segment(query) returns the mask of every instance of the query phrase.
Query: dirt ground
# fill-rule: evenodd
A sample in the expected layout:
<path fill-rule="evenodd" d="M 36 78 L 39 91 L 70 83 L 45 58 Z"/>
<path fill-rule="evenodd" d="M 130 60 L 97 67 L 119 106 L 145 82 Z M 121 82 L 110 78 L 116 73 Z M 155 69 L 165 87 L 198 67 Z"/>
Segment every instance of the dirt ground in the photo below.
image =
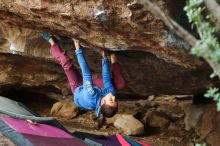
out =
<path fill-rule="evenodd" d="M 152 145 L 153 146 L 193 146 L 198 138 L 196 136 L 193 131 L 188 131 L 184 130 L 184 109 L 192 104 L 192 98 L 180 99 L 176 99 L 175 96 L 159 96 L 157 97 L 152 97 L 148 99 L 144 100 L 119 100 L 119 113 L 124 113 L 133 115 L 143 123 L 145 124 L 145 134 L 140 136 L 132 136 L 133 138 Z M 99 131 L 95 128 L 96 123 L 95 118 L 96 117 L 94 111 L 89 111 L 87 112 L 81 111 L 79 115 L 75 118 L 69 120 L 63 119 L 57 119 L 70 131 L 77 131 L 86 132 L 99 135 L 110 135 L 121 131 L 117 129 L 112 125 L 105 124 Z M 39 100 L 36 101 L 32 100 L 27 103 L 30 108 L 42 116 L 50 116 L 50 109 L 54 101 L 48 99 L 43 101 L 38 97 Z M 168 124 L 163 127 L 151 127 L 146 124 L 146 116 L 153 112 L 158 112 L 166 116 L 168 120 Z M 154 123 L 161 122 L 154 119 Z"/>

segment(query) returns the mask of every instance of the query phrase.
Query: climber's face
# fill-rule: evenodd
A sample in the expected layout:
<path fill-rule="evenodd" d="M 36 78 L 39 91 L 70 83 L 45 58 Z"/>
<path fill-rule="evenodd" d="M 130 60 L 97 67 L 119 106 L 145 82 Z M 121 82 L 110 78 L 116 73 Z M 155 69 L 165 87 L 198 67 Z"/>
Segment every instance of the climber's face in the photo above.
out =
<path fill-rule="evenodd" d="M 113 95 L 111 94 L 113 93 L 110 93 L 108 94 L 102 98 L 101 103 L 101 105 L 104 105 L 105 104 L 112 107 L 117 107 L 118 105 L 118 103 L 115 96 Z"/>

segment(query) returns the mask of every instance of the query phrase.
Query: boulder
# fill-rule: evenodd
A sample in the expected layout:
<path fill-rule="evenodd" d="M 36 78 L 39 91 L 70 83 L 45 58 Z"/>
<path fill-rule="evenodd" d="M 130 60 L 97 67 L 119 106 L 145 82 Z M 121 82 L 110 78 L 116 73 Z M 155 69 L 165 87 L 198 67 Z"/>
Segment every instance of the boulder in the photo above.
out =
<path fill-rule="evenodd" d="M 204 140 L 211 146 L 219 146 L 220 144 L 220 138 L 219 140 L 220 134 L 220 113 L 216 111 L 216 106 L 213 104 L 208 104 L 206 105 L 194 105 L 187 108 L 185 112 L 185 120 L 184 118 L 185 125 L 185 129 L 188 130 L 193 130 L 196 132 L 200 139 Z"/>
<path fill-rule="evenodd" d="M 198 129 L 199 132 L 197 133 L 203 138 L 204 138 L 210 133 L 214 130 L 215 130 L 219 123 L 219 115 L 217 111 L 216 110 L 215 106 L 211 107 L 204 113 L 204 114 L 201 119 L 201 123 L 199 128 Z M 219 144 L 220 146 L 220 143 Z"/>
<path fill-rule="evenodd" d="M 136 3 L 132 3 L 126 0 L 110 1 L 97 0 L 85 1 L 68 0 L 68 1 L 39 0 L 33 2 L 29 0 L 0 0 L 0 18 L 1 22 L 8 23 L 13 25 L 36 30 L 47 31 L 54 34 L 73 38 L 77 38 L 84 42 L 87 46 L 96 47 L 108 48 L 112 50 L 134 50 L 146 52 L 150 52 L 163 59 L 174 63 L 175 64 L 186 67 L 191 68 L 201 65 L 202 62 L 192 57 L 184 48 L 188 47 L 187 44 L 173 36 L 173 34 L 168 32 L 163 22 L 154 17 L 151 13 L 140 4 Z M 170 15 L 176 15 L 177 11 L 173 12 L 172 8 L 175 8 L 179 5 L 169 7 L 170 3 L 164 0 L 157 0 L 159 5 L 163 11 Z M 21 33 L 14 36 L 22 35 Z M 183 7 L 185 3 L 181 3 Z"/>
<path fill-rule="evenodd" d="M 163 113 L 159 112 L 149 112 L 151 113 L 147 113 L 145 117 L 146 122 L 146 126 L 148 126 L 158 128 L 167 128 L 169 125 L 170 121 L 167 116 Z"/>
<path fill-rule="evenodd" d="M 118 116 L 114 123 L 114 126 L 119 129 L 122 130 L 123 133 L 127 135 L 139 135 L 144 133 L 144 125 L 139 121 L 132 116 L 133 115 L 127 115 L 123 114 L 119 116 Z"/>
<path fill-rule="evenodd" d="M 199 106 L 191 106 L 185 109 L 185 111 L 184 124 L 185 122 L 185 130 L 199 129 L 198 128 L 198 124 L 199 126 L 203 113 L 204 115 L 204 108 L 203 108 Z"/>
<path fill-rule="evenodd" d="M 74 102 L 70 101 L 59 101 L 61 102 L 56 102 L 51 109 L 51 114 L 52 116 L 66 119 L 70 119 L 76 117 L 78 113 L 78 109 Z"/>
<path fill-rule="evenodd" d="M 79 68 L 72 51 L 73 45 L 72 39 L 75 38 L 79 39 L 84 47 L 91 48 L 84 51 L 92 72 L 95 75 L 101 75 L 101 59 L 100 55 L 95 48 L 107 48 L 108 50 L 123 51 L 119 56 L 119 60 L 124 72 L 128 85 L 126 89 L 120 92 L 122 94 L 131 94 L 141 96 L 146 96 L 156 94 L 189 94 L 197 92 L 201 92 L 214 83 L 209 80 L 209 75 L 212 71 L 210 67 L 203 61 L 189 54 L 187 50 L 188 45 L 169 31 L 162 22 L 155 17 L 146 9 L 142 5 L 123 0 L 113 1 L 94 0 L 88 1 L 66 1 L 40 0 L 36 1 L 22 0 L 0 0 L 0 54 L 6 58 L 8 62 L 2 61 L 0 63 L 4 67 L 7 62 L 8 68 L 2 67 L 7 71 L 7 78 L 3 73 L 0 78 L 0 89 L 4 86 L 11 87 L 18 85 L 22 88 L 41 89 L 34 92 L 42 92 L 43 89 L 48 89 L 61 92 L 63 87 L 69 88 L 66 78 L 60 67 L 49 54 L 49 44 L 42 39 L 40 35 L 41 32 L 47 32 L 57 36 L 60 40 L 61 46 L 73 57 L 75 66 Z M 181 2 L 176 5 L 164 0 L 157 0 L 159 6 L 168 14 L 175 17 L 182 9 L 184 2 Z M 28 68 L 45 65 L 46 64 L 47 68 L 37 70 Z M 16 76 L 11 68 L 20 68 L 15 72 L 19 75 L 27 74 L 21 78 Z M 47 72 L 54 78 L 52 82 L 45 79 Z M 14 55 L 17 59 L 12 61 L 8 54 Z M 19 67 L 15 62 L 23 62 Z"/>
<path fill-rule="evenodd" d="M 220 144 L 220 137 L 219 139 L 220 135 L 220 123 L 219 126 L 212 132 L 211 132 L 207 138 L 207 140 L 206 140 L 208 144 L 210 144 L 212 146 L 219 146 Z"/>
<path fill-rule="evenodd" d="M 106 118 L 106 123 L 112 125 L 114 124 L 117 119 L 121 116 L 121 114 L 118 114 L 114 115 L 114 116 L 110 118 Z"/>

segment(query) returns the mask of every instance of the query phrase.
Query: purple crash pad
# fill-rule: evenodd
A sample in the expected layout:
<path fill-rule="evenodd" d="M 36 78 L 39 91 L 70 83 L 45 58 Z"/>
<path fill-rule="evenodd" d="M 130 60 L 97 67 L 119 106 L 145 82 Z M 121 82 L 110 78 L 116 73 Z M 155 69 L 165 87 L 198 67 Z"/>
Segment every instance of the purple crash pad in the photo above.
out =
<path fill-rule="evenodd" d="M 85 146 L 87 145 L 80 140 L 62 130 L 52 126 L 44 124 L 32 124 L 26 121 L 12 118 L 6 117 L 0 119 L 5 123 L 11 128 L 17 132 L 20 133 L 32 143 L 33 145 L 38 146 L 48 146 L 52 145 L 57 146 L 63 145 L 74 146 L 74 145 L 81 146 Z"/>

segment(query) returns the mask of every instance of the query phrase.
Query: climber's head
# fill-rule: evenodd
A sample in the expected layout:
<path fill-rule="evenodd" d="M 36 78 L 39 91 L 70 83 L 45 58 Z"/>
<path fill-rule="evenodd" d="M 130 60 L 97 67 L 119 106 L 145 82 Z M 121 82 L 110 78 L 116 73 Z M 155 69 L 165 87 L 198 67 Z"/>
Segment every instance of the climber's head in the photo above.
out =
<path fill-rule="evenodd" d="M 113 93 L 110 93 L 108 94 L 102 98 L 101 103 L 101 107 L 100 111 L 103 116 L 109 118 L 115 115 L 118 109 L 118 103 L 115 96 L 113 95 L 111 94 Z"/>

